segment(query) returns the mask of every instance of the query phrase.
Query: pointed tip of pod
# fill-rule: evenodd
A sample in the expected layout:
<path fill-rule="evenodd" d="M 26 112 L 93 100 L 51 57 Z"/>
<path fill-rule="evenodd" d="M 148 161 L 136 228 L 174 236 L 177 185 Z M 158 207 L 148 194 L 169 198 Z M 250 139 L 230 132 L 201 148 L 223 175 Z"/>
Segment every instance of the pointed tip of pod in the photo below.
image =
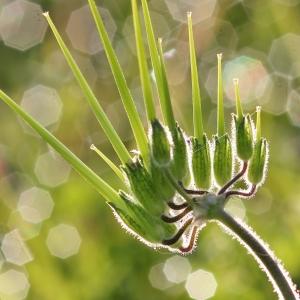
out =
<path fill-rule="evenodd" d="M 239 78 L 233 78 L 233 81 L 234 85 L 238 85 L 239 83 Z"/>
<path fill-rule="evenodd" d="M 256 140 L 258 141 L 261 137 L 261 106 L 257 106 L 256 109 L 256 113 L 257 117 L 256 122 Z"/>
<path fill-rule="evenodd" d="M 233 81 L 235 94 L 236 110 L 236 114 L 239 119 L 241 119 L 243 116 L 243 111 L 241 103 L 240 91 L 239 86 L 239 80 L 238 78 L 234 78 Z"/>
<path fill-rule="evenodd" d="M 49 17 L 49 11 L 46 11 L 42 13 L 43 16 L 47 18 Z"/>
<path fill-rule="evenodd" d="M 193 12 L 189 11 L 187 13 L 187 18 L 190 19 L 191 19 L 192 15 L 192 13 Z"/>

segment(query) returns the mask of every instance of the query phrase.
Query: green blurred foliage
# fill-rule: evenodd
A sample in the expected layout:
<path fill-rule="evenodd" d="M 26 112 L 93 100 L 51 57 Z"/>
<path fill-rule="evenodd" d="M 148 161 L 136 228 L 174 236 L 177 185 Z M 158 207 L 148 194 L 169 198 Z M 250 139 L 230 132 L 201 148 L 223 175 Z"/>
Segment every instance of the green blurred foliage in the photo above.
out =
<path fill-rule="evenodd" d="M 166 260 L 172 255 L 152 250 L 139 242 L 122 230 L 102 198 L 73 172 L 68 181 L 56 188 L 43 187 L 50 191 L 55 203 L 54 210 L 50 218 L 43 223 L 39 235 L 26 242 L 34 257 L 33 261 L 26 265 L 31 287 L 27 299 L 88 300 L 133 299 L 190 299 L 183 284 L 174 284 L 163 292 L 152 286 L 148 278 L 151 267 Z M 264 186 L 253 199 L 246 203 L 248 222 L 271 247 L 290 272 L 295 282 L 300 286 L 300 240 L 299 236 L 300 220 L 300 129 L 293 125 L 285 112 L 279 116 L 263 111 L 263 134 L 270 142 L 270 155 L 269 172 Z M 0 41 L 0 87 L 11 95 L 19 103 L 24 91 L 38 84 L 49 86 L 57 90 L 63 102 L 63 115 L 55 132 L 56 136 L 67 145 L 89 165 L 116 188 L 120 187 L 118 179 L 89 148 L 90 143 L 96 143 L 114 162 L 119 163 L 111 147 L 106 141 L 73 78 L 62 81 L 67 67 L 59 64 L 49 65 L 49 56 L 59 48 L 48 30 L 44 42 L 24 52 L 7 47 Z M 214 15 L 215 19 L 212 31 L 204 21 L 196 25 L 195 29 L 202 89 L 205 125 L 210 136 L 216 131 L 215 117 L 210 113 L 216 106 L 204 88 L 209 64 L 201 64 L 202 57 L 209 53 L 216 54 L 220 49 L 224 52 L 225 60 L 245 47 L 249 47 L 267 55 L 274 39 L 288 32 L 300 34 L 299 20 L 300 4 L 290 7 L 275 1 L 247 1 L 237 2 L 224 0 L 219 2 Z M 217 291 L 213 299 L 237 299 L 250 300 L 276 299 L 271 286 L 255 262 L 238 243 L 225 234 L 214 224 L 209 224 L 199 236 L 197 251 L 188 257 L 193 271 L 201 268 L 213 273 L 218 283 Z M 15 225 L 9 222 L 19 196 L 24 189 L 23 180 L 9 181 L 6 176 L 17 173 L 27 177 L 25 186 L 42 186 L 34 172 L 34 164 L 39 154 L 46 152 L 48 148 L 42 140 L 25 132 L 20 122 L 4 104 L 0 103 L 0 172 L 1 190 L 0 215 L 1 235 Z M 79 253 L 64 260 L 52 256 L 47 248 L 46 240 L 49 229 L 60 223 L 73 224 L 79 231 L 82 241 Z M 86 4 L 85 0 L 78 1 L 47 0 L 49 1 L 34 1 L 50 12 L 55 22 L 74 53 L 90 59 L 97 73 L 103 67 L 98 60 L 105 61 L 101 55 L 88 56 L 73 49 L 65 32 L 68 19 L 72 11 Z M 189 136 L 192 132 L 192 114 L 190 78 L 187 72 L 183 81 L 171 87 L 177 119 Z M 109 9 L 118 27 L 113 43 L 116 47 L 123 38 L 122 28 L 127 17 L 131 14 L 129 0 L 101 0 L 98 4 Z M 119 98 L 112 76 L 108 73 L 105 79 L 98 77 L 93 87 L 103 106 L 108 107 Z M 187 41 L 186 26 L 173 20 L 162 0 L 155 0 L 153 5 L 173 29 L 169 36 L 176 41 Z M 128 48 L 118 49 L 130 87 L 137 87 L 136 78 L 138 74 L 136 58 Z M 129 150 L 134 147 L 131 130 L 121 108 L 112 121 L 117 124 Z M 219 47 L 214 41 L 218 33 L 220 41 L 224 44 L 231 39 L 232 35 L 222 31 L 222 21 L 231 22 L 238 40 L 234 49 Z M 294 90 L 298 87 L 296 79 L 289 79 Z M 264 62 L 268 71 L 273 72 L 266 58 Z M 172 78 L 176 78 L 178 69 L 173 68 Z M 142 98 L 137 96 L 137 101 L 142 107 Z M 188 52 L 180 57 L 184 60 L 188 57 Z M 225 111 L 229 120 L 231 109 Z M 9 263 L 2 268 L 13 267 Z M 257 104 L 252 102 L 251 110 Z"/>

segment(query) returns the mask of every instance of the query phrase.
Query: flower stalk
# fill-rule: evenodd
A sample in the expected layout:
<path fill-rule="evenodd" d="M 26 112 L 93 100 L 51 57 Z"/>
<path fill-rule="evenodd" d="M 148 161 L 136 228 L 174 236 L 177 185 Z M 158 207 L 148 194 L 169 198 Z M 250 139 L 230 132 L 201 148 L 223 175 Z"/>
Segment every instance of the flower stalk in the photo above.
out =
<path fill-rule="evenodd" d="M 299 294 L 297 293 L 297 289 L 290 278 L 287 271 L 282 266 L 279 261 L 268 247 L 253 231 L 250 227 L 244 224 L 239 220 L 237 220 L 231 216 L 223 210 L 219 210 L 216 218 L 222 225 L 226 227 L 226 232 L 230 231 L 230 234 L 239 240 L 241 244 L 245 246 L 249 251 L 249 252 L 256 260 L 262 268 L 269 278 L 275 290 L 278 295 L 279 299 L 286 300 L 299 300 Z"/>

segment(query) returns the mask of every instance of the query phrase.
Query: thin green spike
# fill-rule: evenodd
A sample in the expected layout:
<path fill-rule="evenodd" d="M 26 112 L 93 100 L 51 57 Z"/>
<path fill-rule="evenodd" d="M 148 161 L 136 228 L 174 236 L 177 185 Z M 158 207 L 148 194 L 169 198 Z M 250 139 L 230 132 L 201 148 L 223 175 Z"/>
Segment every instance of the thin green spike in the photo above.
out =
<path fill-rule="evenodd" d="M 168 98 L 168 93 L 165 89 L 164 83 L 162 79 L 161 68 L 161 61 L 158 48 L 156 44 L 156 40 L 148 7 L 147 0 L 142 0 L 142 6 L 143 12 L 146 31 L 149 49 L 152 64 L 155 76 L 158 93 L 162 112 L 165 123 L 166 123 L 171 131 L 176 129 L 176 124 L 172 110 L 170 110 L 170 98 Z"/>
<path fill-rule="evenodd" d="M 258 142 L 261 138 L 261 108 L 259 105 L 256 109 L 257 118 L 256 121 L 256 141 Z"/>
<path fill-rule="evenodd" d="M 108 34 L 106 30 L 101 16 L 96 5 L 94 0 L 88 0 L 90 8 L 96 24 L 99 34 L 101 40 L 114 77 L 117 86 L 125 109 L 133 132 L 137 143 L 138 148 L 143 158 L 147 163 L 149 155 L 149 150 L 147 137 L 133 99 L 127 84 L 126 80 L 119 63 L 116 55 L 109 38 Z"/>
<path fill-rule="evenodd" d="M 144 46 L 142 36 L 141 26 L 138 11 L 137 4 L 136 0 L 131 1 L 132 6 L 133 20 L 135 32 L 137 55 L 139 67 L 141 84 L 143 92 L 144 99 L 146 111 L 149 122 L 150 122 L 156 119 L 156 115 L 154 103 L 153 99 L 152 90 L 149 72 L 146 59 Z"/>
<path fill-rule="evenodd" d="M 217 133 L 219 137 L 223 136 L 225 133 L 224 113 L 223 93 L 222 66 L 222 54 L 220 53 L 221 54 L 217 54 L 218 64 L 218 106 L 217 125 Z"/>
<path fill-rule="evenodd" d="M 199 83 L 197 63 L 195 49 L 194 39 L 193 35 L 192 14 L 190 11 L 187 16 L 188 18 L 189 43 L 191 71 L 192 87 L 193 112 L 194 134 L 195 137 L 201 140 L 203 139 L 203 121 L 202 116 L 201 99 Z"/>
<path fill-rule="evenodd" d="M 164 61 L 163 51 L 162 44 L 162 40 L 160 37 L 158 40 L 160 61 L 161 69 L 161 78 L 163 86 L 165 93 L 165 101 L 162 102 L 161 105 L 164 117 L 166 120 L 166 122 L 171 131 L 176 129 L 176 123 L 174 117 L 169 89 Z"/>
<path fill-rule="evenodd" d="M 234 80 L 233 78 L 233 81 L 235 89 L 236 106 L 236 112 L 238 119 L 241 119 L 243 116 L 243 111 L 241 103 L 240 93 L 239 86 L 239 81 L 236 77 Z"/>
<path fill-rule="evenodd" d="M 108 201 L 112 201 L 116 204 L 122 204 L 122 203 L 118 194 L 115 190 L 97 175 L 63 144 L 53 135 L 38 122 L 35 120 L 16 103 L 7 95 L 0 89 L 0 98 L 31 127 L 50 145 L 69 163 L 70 163 L 73 168 L 88 182 Z"/>
<path fill-rule="evenodd" d="M 123 182 L 124 182 L 124 178 L 123 174 L 117 166 L 101 151 L 93 144 L 90 147 L 90 149 L 96 152 L 105 162 L 113 171 L 121 180 Z"/>
<path fill-rule="evenodd" d="M 46 18 L 53 33 L 62 51 L 64 56 L 72 71 L 82 90 L 82 91 L 88 102 L 97 119 L 121 161 L 124 164 L 130 161 L 131 157 L 129 153 L 109 120 L 91 89 L 89 85 L 81 72 L 78 66 L 64 42 L 51 19 L 48 13 L 44 13 L 45 18 Z"/>

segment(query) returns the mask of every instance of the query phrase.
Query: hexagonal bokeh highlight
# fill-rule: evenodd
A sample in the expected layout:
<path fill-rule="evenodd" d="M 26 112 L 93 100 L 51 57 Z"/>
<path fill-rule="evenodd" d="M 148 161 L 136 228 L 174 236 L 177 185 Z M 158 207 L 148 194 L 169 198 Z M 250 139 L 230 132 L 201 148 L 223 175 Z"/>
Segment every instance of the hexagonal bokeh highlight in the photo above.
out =
<path fill-rule="evenodd" d="M 30 286 L 28 279 L 24 273 L 16 270 L 11 269 L 1 274 L 0 275 L 0 298 L 4 300 L 7 299 L 15 300 L 16 299 L 25 299 L 28 293 Z"/>
<path fill-rule="evenodd" d="M 289 77 L 283 76 L 277 73 L 272 73 L 269 77 L 268 85 L 263 95 L 260 100 L 260 104 L 262 104 L 263 110 L 267 111 L 275 115 L 279 115 L 286 112 L 287 106 L 287 101 L 291 86 L 291 81 Z"/>
<path fill-rule="evenodd" d="M 186 280 L 187 277 L 191 271 L 191 264 L 190 264 L 188 259 L 187 258 L 175 255 L 168 259 L 166 261 L 163 268 L 163 271 L 168 281 L 175 283 L 180 283 Z"/>
<path fill-rule="evenodd" d="M 170 34 L 171 30 L 169 25 L 165 17 L 161 14 L 157 12 L 153 11 L 151 11 L 151 17 L 154 29 L 156 36 L 162 38 L 166 37 Z M 122 28 L 122 33 L 124 37 L 126 42 L 130 48 L 130 49 L 136 56 L 136 43 L 134 33 L 133 17 L 130 15 L 131 16 L 127 17 Z M 149 56 L 147 41 L 146 34 L 144 27 L 142 27 L 142 35 L 146 51 L 146 55 Z M 142 20 L 142 10 L 139 10 L 140 19 Z"/>
<path fill-rule="evenodd" d="M 164 264 L 162 263 L 160 264 L 154 265 L 150 270 L 148 277 L 151 284 L 154 288 L 161 290 L 165 290 L 170 287 L 172 286 L 172 284 L 166 277 L 163 270 L 164 268 Z"/>
<path fill-rule="evenodd" d="M 103 49 L 96 26 L 91 13 L 89 6 L 86 5 L 82 7 L 73 11 L 70 16 L 66 29 L 67 34 L 74 48 L 84 53 L 92 55 L 95 54 Z M 115 23 L 109 11 L 106 8 L 98 7 L 102 17 L 110 39 L 113 39 L 117 28 Z"/>
<path fill-rule="evenodd" d="M 192 12 L 193 23 L 195 24 L 208 19 L 212 16 L 215 10 L 217 2 L 216 0 L 203 0 L 199 1 L 189 0 L 164 0 L 167 6 L 170 13 L 175 20 L 185 23 L 187 22 L 187 17 L 186 12 Z"/>
<path fill-rule="evenodd" d="M 0 34 L 5 45 L 23 51 L 27 50 L 40 43 L 43 41 L 47 27 L 47 23 L 45 19 L 42 14 L 42 10 L 39 4 L 24 0 L 16 0 L 11 2 L 4 6 L 0 14 Z"/>
<path fill-rule="evenodd" d="M 50 187 L 56 187 L 66 182 L 68 179 L 71 169 L 70 165 L 60 156 L 54 152 L 48 151 L 38 157 L 36 162 L 34 171 L 40 183 Z"/>
<path fill-rule="evenodd" d="M 21 107 L 45 127 L 49 127 L 53 125 L 58 122 L 61 116 L 62 112 L 62 108 L 63 106 L 60 98 L 56 90 L 52 88 L 42 85 L 37 85 L 29 89 L 24 92 L 23 97 L 21 101 Z M 27 130 L 27 125 L 25 126 L 26 130 Z"/>
<path fill-rule="evenodd" d="M 174 86 L 178 85 L 184 82 L 187 77 L 189 73 L 189 60 L 188 55 L 189 51 L 188 44 L 184 42 L 176 40 L 177 39 L 173 39 L 164 44 L 163 42 L 164 58 L 169 85 Z"/>
<path fill-rule="evenodd" d="M 223 74 L 224 89 L 227 97 L 232 101 L 232 106 L 235 102 L 235 96 L 233 79 L 238 77 L 239 81 L 241 98 L 244 103 L 250 103 L 255 101 L 261 97 L 267 87 L 269 79 L 268 73 L 265 67 L 261 61 L 255 58 L 245 55 L 241 55 L 225 63 Z"/>
<path fill-rule="evenodd" d="M 291 91 L 288 98 L 287 107 L 287 112 L 290 119 L 293 125 L 300 127 L 300 95 L 298 91 L 292 90 L 294 91 Z"/>
<path fill-rule="evenodd" d="M 217 284 L 216 280 L 213 274 L 204 270 L 199 269 L 189 275 L 186 282 L 185 287 L 190 297 L 197 300 L 203 300 L 208 299 L 214 296 L 215 292 L 216 292 Z"/>
<path fill-rule="evenodd" d="M 1 250 L 4 256 L 7 261 L 20 266 L 25 264 L 33 260 L 33 258 L 27 247 L 24 242 L 18 230 L 16 229 L 4 235 L 1 246 Z"/>
<path fill-rule="evenodd" d="M 29 240 L 39 235 L 40 231 L 41 231 L 42 223 L 37 223 L 35 224 L 27 221 L 23 218 L 18 210 L 14 210 L 10 215 L 7 224 L 7 226 L 13 230 L 14 229 L 18 230 L 22 237 L 23 241 Z"/>
<path fill-rule="evenodd" d="M 41 222 L 50 217 L 54 206 L 54 203 L 49 192 L 37 187 L 32 187 L 32 188 L 21 193 L 18 204 L 18 209 L 20 213 L 24 220 L 28 221 L 28 222 L 36 224 Z"/>
<path fill-rule="evenodd" d="M 269 54 L 269 60 L 275 71 L 284 75 L 290 75 L 296 77 L 300 76 L 300 59 L 299 55 L 300 41 L 300 35 L 293 33 L 287 33 L 277 39 L 275 39 L 272 43 Z"/>
<path fill-rule="evenodd" d="M 235 49 L 238 43 L 238 36 L 236 31 L 231 22 L 225 21 L 221 19 L 222 20 L 215 20 L 214 24 L 210 25 L 212 26 L 214 31 L 213 35 L 214 43 L 217 49 L 222 49 L 222 52 L 227 53 Z"/>
<path fill-rule="evenodd" d="M 51 254 L 55 256 L 60 258 L 65 259 L 78 253 L 80 246 L 81 242 L 81 238 L 77 230 L 74 226 L 64 224 L 60 224 L 50 230 L 46 242 L 47 246 Z"/>

